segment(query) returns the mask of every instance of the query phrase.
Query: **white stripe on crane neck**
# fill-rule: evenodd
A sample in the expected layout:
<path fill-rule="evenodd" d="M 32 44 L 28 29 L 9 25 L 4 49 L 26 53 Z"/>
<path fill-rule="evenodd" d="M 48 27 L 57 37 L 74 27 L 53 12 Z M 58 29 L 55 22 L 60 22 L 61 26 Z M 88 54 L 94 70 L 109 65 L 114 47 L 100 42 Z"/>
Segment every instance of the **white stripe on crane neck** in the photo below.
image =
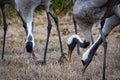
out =
<path fill-rule="evenodd" d="M 93 45 L 83 54 L 82 59 L 84 62 L 87 58 L 88 59 L 89 54 L 93 46 L 95 46 L 96 42 L 97 43 L 101 36 L 99 36 L 99 37 Z"/>
<path fill-rule="evenodd" d="M 77 34 L 75 34 L 70 37 L 69 38 L 67 42 L 67 44 L 71 44 L 74 38 L 78 39 L 82 44 L 83 42 Z"/>

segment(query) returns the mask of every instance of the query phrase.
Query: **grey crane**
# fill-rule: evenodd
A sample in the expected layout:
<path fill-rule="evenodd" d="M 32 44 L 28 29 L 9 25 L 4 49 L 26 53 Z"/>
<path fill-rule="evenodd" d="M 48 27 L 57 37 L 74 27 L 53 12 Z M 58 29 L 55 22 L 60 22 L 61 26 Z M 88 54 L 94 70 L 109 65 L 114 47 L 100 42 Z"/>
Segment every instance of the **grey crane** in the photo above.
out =
<path fill-rule="evenodd" d="M 13 6 L 17 11 L 20 16 L 23 23 L 23 26 L 25 30 L 27 38 L 26 36 L 26 51 L 29 53 L 31 53 L 33 58 L 35 58 L 36 57 L 34 53 L 34 44 L 35 46 L 33 32 L 34 31 L 33 28 L 34 27 L 33 22 L 33 13 L 35 9 L 38 5 L 42 6 L 46 11 L 48 21 L 47 32 L 47 36 L 45 48 L 44 52 L 44 56 L 42 61 L 41 64 L 46 64 L 46 56 L 48 44 L 50 34 L 52 26 L 50 18 L 50 16 L 52 17 L 57 27 L 57 30 L 59 38 L 61 52 L 61 56 L 64 56 L 63 48 L 62 47 L 62 43 L 60 35 L 59 27 L 58 23 L 58 19 L 54 14 L 50 12 L 49 8 L 51 3 L 51 0 L 0 0 L 0 5 L 3 17 L 3 22 L 4 28 L 3 26 L 4 32 L 3 46 L 2 49 L 3 47 L 2 52 L 2 60 L 4 57 L 4 53 L 5 45 L 6 35 L 8 24 L 7 26 L 5 11 L 5 5 L 8 4 L 12 4 Z"/>
<path fill-rule="evenodd" d="M 77 30 L 77 25 L 78 25 L 75 19 L 76 19 L 73 13 L 73 21 L 75 30 L 75 34 L 77 34 L 78 33 Z M 80 55 L 79 44 L 77 44 L 77 51 L 78 55 Z M 91 39 L 93 45 L 94 41 L 93 36 L 91 34 Z M 73 4 L 75 4 L 76 0 L 73 0 Z M 75 37 L 77 35 L 73 36 Z M 73 37 L 72 35 L 71 39 Z M 92 28 L 92 27 L 91 26 L 91 28 Z M 89 46 L 89 45 L 88 44 L 88 46 Z M 74 48 L 73 47 L 73 49 L 74 49 Z M 97 53 L 96 52 L 96 54 L 97 54 Z"/>
<path fill-rule="evenodd" d="M 98 23 L 99 22 L 98 20 L 102 17 L 105 12 L 105 11 L 104 7 L 102 11 L 98 8 L 100 7 L 97 8 L 97 6 L 100 6 L 97 4 L 95 4 L 91 3 L 95 1 L 93 0 L 89 1 L 89 0 L 84 1 L 82 0 L 75 0 L 74 6 L 73 9 L 73 15 L 74 21 L 80 28 L 82 32 L 85 39 L 84 41 L 83 41 L 78 38 L 80 37 L 76 35 L 72 35 L 68 40 L 68 46 L 69 50 L 68 51 L 68 55 L 72 56 L 71 55 L 73 50 L 77 43 L 78 44 L 79 44 L 81 48 L 85 48 L 89 46 L 91 41 L 93 44 L 93 39 L 91 30 L 94 23 Z M 98 3 L 100 2 L 102 1 L 98 1 Z M 105 20 L 101 21 L 104 22 L 104 21 Z"/>
<path fill-rule="evenodd" d="M 85 48 L 89 46 L 91 41 L 92 41 L 92 34 L 91 30 L 94 23 L 95 24 L 97 25 L 100 32 L 100 36 L 96 42 L 83 54 L 82 59 L 83 60 L 81 60 L 84 66 L 83 73 L 92 60 L 93 56 L 94 56 L 97 49 L 102 42 L 104 45 L 104 53 L 103 76 L 103 80 L 105 80 L 105 70 L 106 60 L 107 44 L 106 38 L 114 27 L 120 24 L 120 0 L 75 0 L 75 2 L 73 10 L 73 14 L 76 22 L 79 26 L 84 36 L 85 41 L 82 41 L 78 35 L 72 35 L 68 40 L 68 48 L 69 48 L 67 56 L 66 55 L 67 60 L 70 60 L 71 58 L 72 51 L 73 51 L 75 46 L 77 45 L 75 44 L 79 44 L 81 48 Z"/>

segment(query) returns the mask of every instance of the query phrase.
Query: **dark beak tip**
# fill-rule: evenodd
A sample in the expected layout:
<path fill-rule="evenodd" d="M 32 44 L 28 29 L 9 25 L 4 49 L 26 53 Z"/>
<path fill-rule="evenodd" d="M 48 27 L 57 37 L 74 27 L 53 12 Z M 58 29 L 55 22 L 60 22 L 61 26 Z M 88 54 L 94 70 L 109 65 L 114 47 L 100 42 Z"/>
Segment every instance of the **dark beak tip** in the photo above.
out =
<path fill-rule="evenodd" d="M 82 70 L 82 75 L 84 75 L 86 69 L 85 68 L 84 66 Z"/>
<path fill-rule="evenodd" d="M 69 48 L 68 50 L 68 54 L 69 52 L 72 53 L 73 49 L 71 48 Z"/>
<path fill-rule="evenodd" d="M 86 61 L 81 60 L 81 61 L 83 65 L 84 67 L 86 63 L 84 62 Z"/>

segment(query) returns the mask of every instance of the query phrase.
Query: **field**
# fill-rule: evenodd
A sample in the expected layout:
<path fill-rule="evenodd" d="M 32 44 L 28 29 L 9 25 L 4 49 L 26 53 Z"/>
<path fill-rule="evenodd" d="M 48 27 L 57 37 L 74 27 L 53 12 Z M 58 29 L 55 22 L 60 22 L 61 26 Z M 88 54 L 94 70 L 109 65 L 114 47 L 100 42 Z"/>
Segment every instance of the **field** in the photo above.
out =
<path fill-rule="evenodd" d="M 83 66 L 81 62 L 81 58 L 82 54 L 87 50 L 85 49 L 81 49 L 81 51 L 80 55 L 77 54 L 76 47 L 73 53 L 72 58 L 70 62 L 66 62 L 63 64 L 59 64 L 58 62 L 60 55 L 60 51 L 59 42 L 56 30 L 56 25 L 52 22 L 53 25 L 50 37 L 48 49 L 47 54 L 47 65 L 42 66 L 38 64 L 33 60 L 31 59 L 29 64 L 27 64 L 27 55 L 25 47 L 25 42 L 26 36 L 23 26 L 22 28 L 22 23 L 19 18 L 14 18 L 16 19 L 9 20 L 8 33 L 7 31 L 6 44 L 4 60 L 0 60 L 0 80 L 102 80 L 102 74 L 103 54 L 103 46 L 101 45 L 97 51 L 98 55 L 99 56 L 95 56 L 93 60 L 87 69 L 84 75 L 82 74 L 82 70 Z M 108 39 L 107 61 L 106 72 L 106 76 L 107 80 L 120 80 L 120 26 L 118 26 L 111 32 L 107 39 Z M 47 22 L 45 14 L 40 15 L 36 15 L 34 19 L 35 24 L 34 33 L 35 42 L 35 46 L 34 50 L 38 60 L 42 60 L 43 56 L 47 32 Z M 59 17 L 59 23 L 61 35 L 63 46 L 64 51 L 67 52 L 68 48 L 67 47 L 67 40 L 70 36 L 74 34 L 74 28 L 72 20 L 72 16 L 66 15 L 63 17 Z M 2 50 L 3 30 L 1 26 L 0 27 L 0 55 L 2 51 Z M 99 34 L 98 30 L 95 26 L 93 29 L 93 34 L 95 39 L 97 38 Z M 82 37 L 82 35 L 78 29 L 78 31 L 80 36 Z"/>

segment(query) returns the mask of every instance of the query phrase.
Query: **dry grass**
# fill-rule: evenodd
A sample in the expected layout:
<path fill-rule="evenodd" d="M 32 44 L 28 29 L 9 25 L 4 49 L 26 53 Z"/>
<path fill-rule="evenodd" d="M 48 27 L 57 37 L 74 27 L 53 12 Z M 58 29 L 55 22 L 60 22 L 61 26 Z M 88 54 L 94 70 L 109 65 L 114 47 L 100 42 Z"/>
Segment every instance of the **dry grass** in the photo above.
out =
<path fill-rule="evenodd" d="M 98 56 L 95 56 L 93 60 L 87 69 L 84 75 L 82 73 L 82 69 L 81 56 L 85 50 L 81 50 L 81 55 L 77 55 L 76 48 L 73 53 L 72 60 L 61 65 L 58 62 L 58 60 L 60 56 L 60 51 L 57 33 L 54 25 L 53 23 L 53 27 L 51 33 L 47 55 L 47 65 L 43 66 L 39 65 L 36 65 L 34 61 L 31 59 L 29 64 L 26 63 L 26 56 L 27 54 L 25 48 L 25 33 L 23 27 L 22 29 L 22 24 L 19 20 L 15 20 L 14 24 L 10 25 L 8 29 L 6 42 L 5 55 L 5 59 L 3 60 L 0 59 L 0 80 L 101 80 L 102 78 L 102 70 L 103 52 L 103 48 L 101 45 L 98 51 Z M 120 27 L 116 27 L 111 33 L 108 39 L 109 45 L 108 43 L 107 61 L 106 76 L 107 80 L 120 80 L 120 42 Z M 42 61 L 44 51 L 46 36 L 47 30 L 46 25 L 47 27 L 47 21 L 45 16 L 43 16 L 37 15 L 35 19 L 35 29 L 34 33 L 35 41 L 35 53 L 40 61 L 41 59 Z M 64 17 L 59 19 L 60 20 L 60 27 L 63 45 L 64 51 L 67 52 L 67 40 L 73 33 L 74 35 L 74 29 L 71 17 L 67 16 Z M 0 55 L 2 51 L 2 46 L 3 32 L 2 28 L 0 26 Z M 98 32 L 96 28 L 92 29 L 97 31 L 93 32 L 95 39 L 98 37 Z M 79 35 L 82 36 L 80 32 L 79 30 Z M 44 18 L 44 22 L 43 20 Z"/>

